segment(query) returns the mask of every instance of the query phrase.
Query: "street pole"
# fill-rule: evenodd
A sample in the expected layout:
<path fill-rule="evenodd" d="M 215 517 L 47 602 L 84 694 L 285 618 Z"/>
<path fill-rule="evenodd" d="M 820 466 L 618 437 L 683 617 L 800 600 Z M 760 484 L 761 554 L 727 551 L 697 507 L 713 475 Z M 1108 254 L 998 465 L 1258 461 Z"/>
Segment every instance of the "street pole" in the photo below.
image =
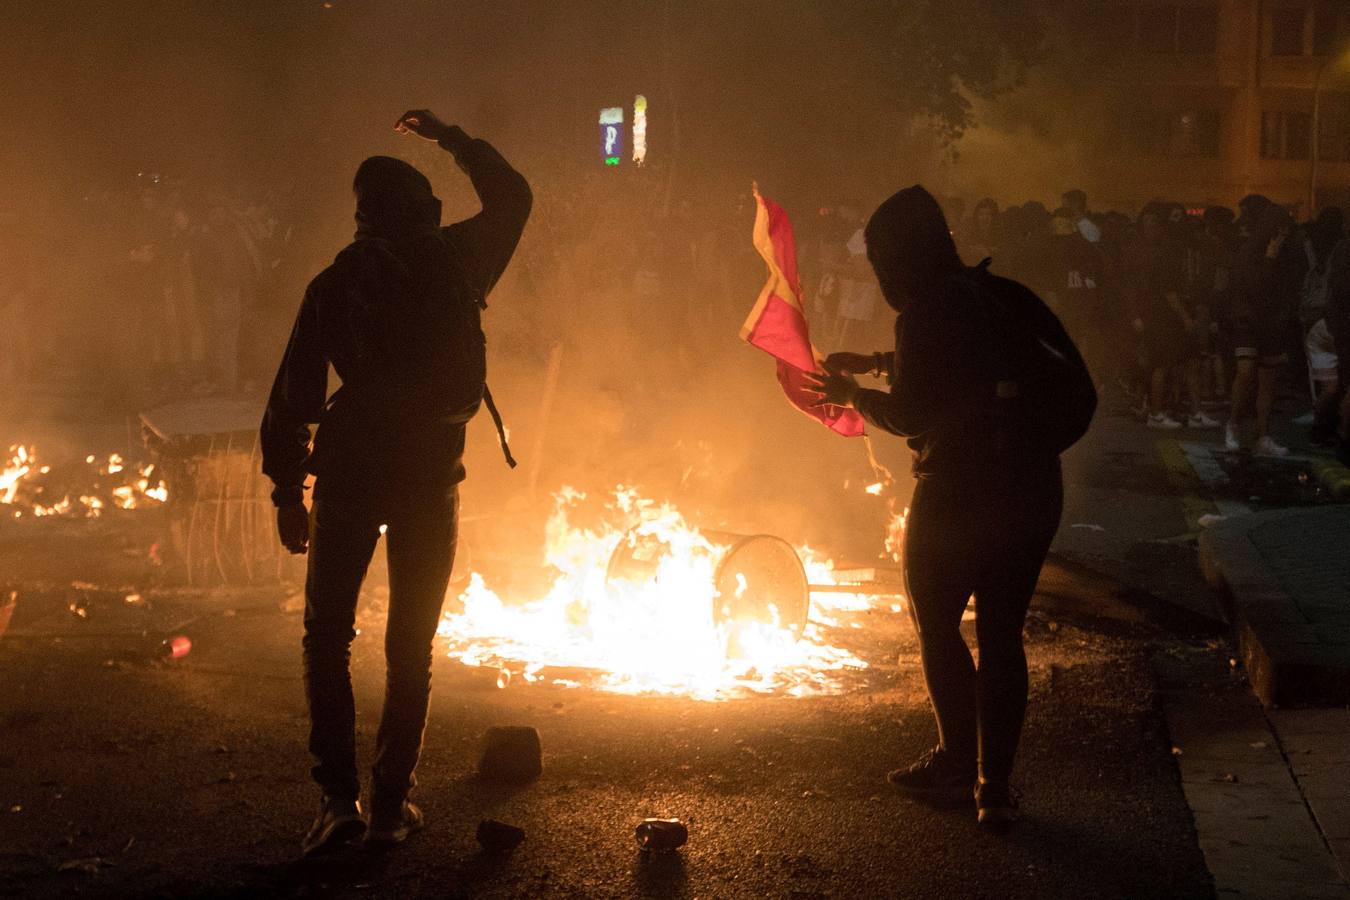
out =
<path fill-rule="evenodd" d="M 1321 111 L 1321 97 L 1323 80 L 1327 69 L 1338 57 L 1329 58 L 1319 66 L 1314 86 L 1311 134 L 1309 188 L 1306 220 L 1311 221 L 1316 216 L 1318 171 L 1320 151 Z"/>
<path fill-rule="evenodd" d="M 1317 197 L 1317 184 L 1319 172 L 1320 151 L 1321 113 L 1322 90 L 1326 74 L 1333 67 L 1338 68 L 1343 64 L 1350 61 L 1350 48 L 1342 48 L 1332 54 L 1319 66 L 1314 86 L 1311 134 L 1308 211 L 1307 219 L 1311 220 L 1316 215 Z"/>

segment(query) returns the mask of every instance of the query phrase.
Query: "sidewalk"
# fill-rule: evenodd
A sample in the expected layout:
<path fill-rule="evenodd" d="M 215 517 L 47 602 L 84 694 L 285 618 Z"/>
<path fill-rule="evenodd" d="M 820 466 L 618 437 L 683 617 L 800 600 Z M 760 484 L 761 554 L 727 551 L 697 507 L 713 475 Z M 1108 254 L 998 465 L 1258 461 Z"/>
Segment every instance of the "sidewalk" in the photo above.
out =
<path fill-rule="evenodd" d="M 1236 691 L 1220 703 L 1210 696 L 1198 706 L 1168 703 L 1168 719 L 1181 753 L 1183 784 L 1219 895 L 1242 896 L 1283 896 L 1279 886 L 1298 889 L 1287 896 L 1350 896 L 1345 885 L 1350 872 L 1350 816 L 1347 812 L 1347 776 L 1350 766 L 1350 616 L 1350 505 L 1282 509 L 1241 515 L 1214 524 L 1200 535 L 1200 561 L 1208 581 L 1216 588 L 1228 615 L 1255 699 Z M 1330 708 L 1283 708 L 1311 704 Z"/>
<path fill-rule="evenodd" d="M 1306 703 L 1350 703 L 1350 506 L 1325 506 L 1271 511 L 1239 516 L 1212 525 L 1200 537 L 1200 559 L 1207 578 L 1224 600 L 1253 689 L 1266 706 Z"/>

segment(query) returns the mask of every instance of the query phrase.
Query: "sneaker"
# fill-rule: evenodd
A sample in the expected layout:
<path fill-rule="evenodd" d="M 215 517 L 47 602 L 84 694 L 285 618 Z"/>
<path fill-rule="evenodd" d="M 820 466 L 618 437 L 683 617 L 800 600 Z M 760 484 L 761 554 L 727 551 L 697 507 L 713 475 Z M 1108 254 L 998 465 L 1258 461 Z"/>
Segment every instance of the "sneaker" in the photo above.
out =
<path fill-rule="evenodd" d="M 1147 424 L 1149 428 L 1161 430 L 1173 430 L 1181 428 L 1181 423 L 1164 413 L 1158 414 L 1149 414 Z"/>
<path fill-rule="evenodd" d="M 1261 437 L 1253 451 L 1256 456 L 1280 458 L 1287 456 L 1289 452 L 1288 448 L 1278 444 L 1268 435 Z"/>
<path fill-rule="evenodd" d="M 1224 445 L 1226 450 L 1232 452 L 1238 452 L 1241 448 L 1241 444 L 1237 436 L 1236 429 L 1232 424 L 1225 425 L 1224 438 Z"/>
<path fill-rule="evenodd" d="M 391 846 L 402 842 L 424 826 L 424 816 L 419 807 L 404 799 L 398 806 L 382 805 L 372 802 L 372 809 L 366 839 L 367 845 Z"/>
<path fill-rule="evenodd" d="M 1005 832 L 1016 822 L 1018 815 L 1018 798 L 1015 791 L 1005 782 L 988 782 L 981 779 L 975 791 L 975 797 L 977 809 L 977 820 L 980 825 L 997 832 Z"/>
<path fill-rule="evenodd" d="M 892 770 L 886 777 L 887 782 L 900 792 L 912 797 L 933 802 L 958 803 L 970 800 L 975 778 L 975 766 L 973 761 L 967 764 L 959 763 L 940 747 L 927 752 L 916 762 L 907 768 Z"/>
<path fill-rule="evenodd" d="M 362 818 L 360 805 L 356 800 L 326 797 L 321 800 L 318 816 L 302 842 L 302 854 L 306 857 L 318 855 L 335 849 L 361 836 L 366 830 L 366 824 Z"/>
<path fill-rule="evenodd" d="M 1203 412 L 1198 412 L 1189 416 L 1186 423 L 1188 428 L 1213 428 L 1218 427 L 1221 423 L 1217 420 L 1210 417 Z"/>
<path fill-rule="evenodd" d="M 1309 411 L 1293 419 L 1291 424 L 1302 427 L 1307 427 L 1313 425 L 1315 421 L 1315 412 Z"/>

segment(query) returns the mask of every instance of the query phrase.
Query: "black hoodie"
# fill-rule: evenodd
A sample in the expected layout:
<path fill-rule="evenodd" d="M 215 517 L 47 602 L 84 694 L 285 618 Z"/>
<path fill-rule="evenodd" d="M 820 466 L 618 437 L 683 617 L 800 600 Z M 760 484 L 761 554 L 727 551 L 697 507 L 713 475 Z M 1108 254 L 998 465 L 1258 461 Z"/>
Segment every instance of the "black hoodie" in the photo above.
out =
<path fill-rule="evenodd" d="M 277 485 L 272 498 L 278 506 L 301 501 L 306 473 L 318 474 L 322 490 L 358 491 L 449 487 L 462 479 L 465 423 L 479 407 L 484 375 L 479 310 L 513 254 L 529 214 L 533 197 L 525 180 L 486 141 L 472 140 L 456 127 L 441 143 L 468 175 L 483 206 L 480 214 L 442 229 L 441 206 L 425 176 L 406 163 L 387 157 L 372 157 L 363 163 L 355 178 L 357 237 L 308 287 L 276 378 L 261 428 L 263 470 Z M 330 399 L 326 385 L 330 363 L 343 384 Z M 310 425 L 320 424 L 310 455 Z"/>
<path fill-rule="evenodd" d="M 892 196 L 880 206 L 866 227 L 868 251 L 887 301 L 896 311 L 896 349 L 891 391 L 861 390 L 856 399 L 857 410 L 876 428 L 908 438 L 914 453 L 914 473 L 921 477 L 939 474 L 974 479 L 1002 478 L 1055 469 L 1058 456 L 1028 448 L 1010 449 L 998 436 L 1001 413 L 997 397 L 999 382 L 1012 382 L 1035 365 L 1028 342 L 1014 334 L 1008 322 L 1020 323 L 1058 346 L 1073 346 L 1056 317 L 1034 293 L 1017 282 L 991 275 L 982 265 L 967 269 L 960 260 L 943 214 L 935 198 L 916 185 Z"/>

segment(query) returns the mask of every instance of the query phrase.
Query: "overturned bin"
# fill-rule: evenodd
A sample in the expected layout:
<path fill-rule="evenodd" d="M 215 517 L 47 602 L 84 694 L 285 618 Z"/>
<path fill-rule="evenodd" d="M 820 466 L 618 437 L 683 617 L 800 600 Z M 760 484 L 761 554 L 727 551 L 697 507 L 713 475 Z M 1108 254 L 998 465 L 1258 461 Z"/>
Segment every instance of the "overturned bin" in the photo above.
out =
<path fill-rule="evenodd" d="M 282 549 L 276 537 L 270 482 L 262 474 L 258 430 L 262 406 L 253 400 L 210 398 L 175 402 L 141 413 L 142 437 L 168 488 L 168 524 L 166 564 L 173 579 L 197 587 L 269 584 L 297 574 L 299 563 Z"/>
<path fill-rule="evenodd" d="M 774 625 L 800 637 L 808 621 L 811 589 L 803 564 L 796 550 L 782 538 L 767 534 L 745 535 L 713 531 L 703 531 L 704 544 L 698 552 L 706 554 L 713 560 L 713 617 L 719 623 L 753 622 Z M 607 581 L 641 584 L 655 578 L 664 557 L 672 552 L 672 548 L 658 536 L 635 529 L 627 533 L 614 550 L 607 568 Z"/>

